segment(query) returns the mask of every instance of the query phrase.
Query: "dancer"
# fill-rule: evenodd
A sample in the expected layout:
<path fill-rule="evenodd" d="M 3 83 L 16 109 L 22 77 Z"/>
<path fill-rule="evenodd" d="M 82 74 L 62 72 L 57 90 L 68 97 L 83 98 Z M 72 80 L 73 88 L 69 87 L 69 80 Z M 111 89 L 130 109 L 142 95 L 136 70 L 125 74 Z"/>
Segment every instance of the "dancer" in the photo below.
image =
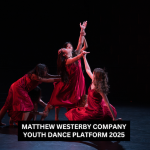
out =
<path fill-rule="evenodd" d="M 81 62 L 80 58 L 82 58 L 84 54 L 89 53 L 85 51 L 84 51 L 87 47 L 87 43 L 85 37 L 84 37 L 86 33 L 85 33 L 84 29 L 85 30 L 87 24 L 87 20 L 86 22 L 83 22 L 83 24 L 80 23 L 81 30 L 78 44 L 77 48 L 74 52 L 73 47 L 70 42 L 65 43 L 64 48 L 63 48 L 58 51 L 58 55 L 57 64 L 58 74 L 60 74 L 62 79 L 62 81 L 56 84 L 55 83 L 54 89 L 49 102 L 44 111 L 48 113 L 52 107 L 50 106 L 55 106 L 55 120 L 59 120 L 58 115 L 59 111 L 59 107 L 66 107 L 68 111 L 68 109 L 75 107 L 78 105 L 79 101 L 84 94 L 85 96 L 86 89 L 85 85 L 85 81 L 82 70 L 81 66 Z M 82 49 L 82 45 L 84 41 L 84 46 Z M 44 118 L 41 118 L 41 120 L 44 120 Z"/>
<path fill-rule="evenodd" d="M 26 74 L 21 78 L 12 84 L 10 87 L 6 101 L 0 112 L 0 125 L 3 125 L 3 123 L 1 123 L 1 121 L 5 114 L 7 110 L 19 111 L 23 111 L 22 121 L 23 120 L 27 120 L 28 117 L 30 112 L 31 111 L 35 108 L 34 107 L 30 97 L 28 94 L 28 92 L 35 88 L 37 85 L 43 82 L 57 82 L 61 80 L 60 76 L 56 76 L 56 78 L 48 78 L 46 77 L 51 77 L 51 75 L 47 73 L 47 68 L 45 64 L 38 64 L 34 69 L 27 74 Z M 52 76 L 54 77 L 53 74 Z"/>
<path fill-rule="evenodd" d="M 70 110 L 66 113 L 65 114 L 69 121 L 80 121 L 99 120 L 111 120 L 115 121 L 116 119 L 117 113 L 115 108 L 111 105 L 109 103 L 108 99 L 106 95 L 107 95 L 109 89 L 108 82 L 108 78 L 106 73 L 103 69 L 99 68 L 94 69 L 93 73 L 92 73 L 89 65 L 86 58 L 86 55 L 83 56 L 86 71 L 89 76 L 92 80 L 92 84 L 90 86 L 88 90 L 88 106 L 86 107 L 82 107 L 74 108 Z M 119 120 L 121 120 L 120 118 Z"/>
<path fill-rule="evenodd" d="M 38 114 L 39 115 L 44 115 L 44 113 L 42 112 L 38 112 L 38 103 L 44 107 L 47 105 L 46 103 L 41 100 L 41 90 L 39 86 L 37 86 L 37 87 L 28 93 L 33 103 L 34 107 L 33 111 L 31 111 L 27 119 L 28 121 L 32 119 L 35 121 Z M 9 124 L 9 125 L 13 126 L 11 125 L 14 125 L 14 122 L 17 126 L 18 125 L 18 121 L 21 121 L 22 120 L 23 112 L 24 111 L 14 111 L 11 109 L 12 110 L 7 110 L 8 116 L 10 117 Z"/>

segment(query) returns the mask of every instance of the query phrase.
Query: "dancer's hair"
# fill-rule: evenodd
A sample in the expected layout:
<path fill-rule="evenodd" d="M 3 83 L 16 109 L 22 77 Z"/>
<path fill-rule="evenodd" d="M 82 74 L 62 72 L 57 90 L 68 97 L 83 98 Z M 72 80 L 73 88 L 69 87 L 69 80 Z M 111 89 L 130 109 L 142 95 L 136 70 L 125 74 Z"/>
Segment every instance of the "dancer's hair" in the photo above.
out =
<path fill-rule="evenodd" d="M 46 70 L 48 73 L 48 69 L 46 65 L 44 64 L 38 63 L 40 64 L 37 64 L 35 68 L 29 72 L 28 73 L 29 75 L 34 74 L 40 77 L 44 77 L 44 74 Z"/>
<path fill-rule="evenodd" d="M 69 76 L 66 70 L 66 66 L 65 68 L 66 64 L 66 56 L 65 58 L 64 53 L 62 50 L 60 54 L 58 54 L 57 63 L 57 72 L 60 76 L 61 74 L 61 78 L 64 83 L 68 83 L 69 81 Z M 72 51 L 72 55 L 73 57 L 77 56 L 76 51 L 75 53 L 74 47 Z M 67 46 L 67 44 L 71 44 L 72 45 L 70 42 L 66 42 L 63 46 L 63 48 L 66 48 Z M 77 61 L 76 60 L 75 64 L 79 63 Z"/>
<path fill-rule="evenodd" d="M 103 69 L 99 68 L 95 68 L 93 72 L 94 72 L 94 78 L 93 82 L 95 86 L 95 90 L 98 92 L 102 92 L 106 94 L 108 94 L 109 91 L 108 78 L 107 74 Z"/>
<path fill-rule="evenodd" d="M 38 102 L 41 97 L 41 88 L 38 86 L 32 90 L 28 93 L 33 103 L 34 102 Z"/>
<path fill-rule="evenodd" d="M 65 44 L 64 42 L 63 48 L 66 48 L 68 44 L 71 44 L 73 49 L 72 52 L 72 56 L 74 57 L 78 55 L 76 53 L 71 42 L 66 42 Z"/>

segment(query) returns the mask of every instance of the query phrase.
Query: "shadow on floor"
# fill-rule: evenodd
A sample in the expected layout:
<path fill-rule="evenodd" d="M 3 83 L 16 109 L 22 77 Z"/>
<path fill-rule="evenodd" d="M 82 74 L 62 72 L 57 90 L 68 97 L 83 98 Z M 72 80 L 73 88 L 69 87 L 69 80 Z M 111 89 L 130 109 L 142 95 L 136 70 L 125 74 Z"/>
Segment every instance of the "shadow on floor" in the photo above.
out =
<path fill-rule="evenodd" d="M 0 133 L 3 134 L 17 135 L 18 135 L 18 127 L 16 126 L 3 126 L 5 127 L 0 127 Z"/>
<path fill-rule="evenodd" d="M 123 145 L 118 144 L 121 142 L 119 141 L 114 142 L 110 141 L 63 141 L 66 142 L 72 142 L 84 144 L 92 147 L 97 149 L 98 150 L 126 150 L 121 146 Z M 18 127 L 16 126 L 3 126 L 5 127 L 0 127 L 0 133 L 2 134 L 17 135 L 18 137 Z"/>
<path fill-rule="evenodd" d="M 85 144 L 92 147 L 97 149 L 98 150 L 126 150 L 121 146 L 123 145 L 118 144 L 121 142 L 119 141 L 114 142 L 110 141 L 66 141 L 69 142 L 75 142 Z"/>

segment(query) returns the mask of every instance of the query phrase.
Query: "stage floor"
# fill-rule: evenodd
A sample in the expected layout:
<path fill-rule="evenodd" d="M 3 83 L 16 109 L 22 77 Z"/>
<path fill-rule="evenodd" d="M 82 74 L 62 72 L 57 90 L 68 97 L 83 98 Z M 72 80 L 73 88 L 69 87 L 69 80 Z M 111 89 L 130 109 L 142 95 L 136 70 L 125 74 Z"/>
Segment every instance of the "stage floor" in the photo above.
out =
<path fill-rule="evenodd" d="M 0 127 L 0 150 L 28 150 L 26 149 L 33 150 L 39 150 L 43 149 L 60 150 L 149 150 L 150 148 L 150 106 L 137 106 L 129 104 L 130 105 L 113 105 L 116 107 L 118 114 L 119 119 L 120 117 L 124 120 L 130 121 L 130 141 L 120 141 L 122 142 L 116 141 L 76 141 L 72 142 L 64 141 L 18 141 L 18 130 L 16 126 L 12 127 L 9 126 L 9 118 L 7 114 L 4 117 L 2 121 L 3 122 L 7 124 L 5 127 Z M 67 120 L 67 119 L 64 114 L 66 112 L 66 108 L 61 108 L 60 111 L 59 116 L 60 120 Z M 53 108 L 45 120 L 54 120 L 54 110 Z M 39 111 L 40 111 L 44 110 L 40 106 Z M 40 116 L 38 116 L 36 120 L 40 120 Z M 0 103 L 0 108 L 2 107 L 3 103 Z"/>

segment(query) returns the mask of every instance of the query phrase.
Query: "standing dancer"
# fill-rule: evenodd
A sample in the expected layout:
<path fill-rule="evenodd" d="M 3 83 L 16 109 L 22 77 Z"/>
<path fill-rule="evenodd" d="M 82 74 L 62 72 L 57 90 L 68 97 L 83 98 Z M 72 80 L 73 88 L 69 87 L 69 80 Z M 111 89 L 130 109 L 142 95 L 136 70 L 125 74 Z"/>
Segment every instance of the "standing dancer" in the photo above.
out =
<path fill-rule="evenodd" d="M 61 75 L 62 81 L 58 83 L 54 86 L 54 89 L 49 102 L 45 109 L 45 112 L 49 112 L 52 107 L 50 106 L 55 106 L 55 120 L 59 120 L 58 115 L 59 111 L 59 107 L 66 107 L 68 111 L 68 109 L 75 107 L 78 105 L 79 101 L 84 94 L 85 96 L 86 89 L 85 85 L 85 81 L 82 70 L 80 57 L 81 58 L 82 58 L 84 54 L 89 53 L 85 51 L 84 51 L 87 47 L 87 43 L 84 36 L 85 36 L 85 30 L 87 23 L 87 21 L 82 24 L 80 23 L 81 30 L 78 45 L 76 50 L 74 51 L 72 46 L 71 43 L 65 43 L 64 48 L 59 50 L 58 53 L 57 65 L 58 73 L 59 74 Z M 84 41 L 84 46 L 82 49 L 82 45 Z M 44 118 L 41 118 L 41 120 L 44 120 Z"/>
<path fill-rule="evenodd" d="M 82 107 L 74 108 L 70 110 L 66 113 L 65 114 L 69 121 L 80 121 L 99 120 L 111 120 L 115 121 L 116 119 L 115 119 L 117 115 L 116 109 L 111 105 L 109 103 L 107 96 L 106 96 L 108 92 L 109 87 L 107 83 L 108 83 L 108 78 L 106 73 L 103 69 L 99 68 L 94 69 L 93 73 L 92 73 L 89 65 L 86 58 L 86 55 L 83 56 L 86 71 L 90 78 L 91 78 L 92 82 L 88 90 L 88 106 L 86 107 Z M 117 119 L 119 120 L 121 120 L 122 119 Z"/>
<path fill-rule="evenodd" d="M 22 111 L 23 113 L 22 120 L 27 120 L 28 117 L 30 112 L 31 111 L 35 108 L 34 107 L 30 97 L 27 93 L 34 89 L 37 85 L 43 82 L 52 82 L 56 81 L 56 82 L 61 80 L 60 77 L 61 76 L 55 76 L 59 78 L 46 78 L 49 77 L 54 77 L 54 76 L 47 73 L 47 68 L 45 64 L 38 64 L 34 69 L 27 74 L 26 74 L 21 78 L 12 84 L 9 90 L 9 92 L 5 103 L 3 107 L 0 112 L 0 125 L 3 125 L 3 123 L 1 123 L 1 121 L 5 114 L 7 110 L 11 110 L 12 109 L 14 111 Z"/>

